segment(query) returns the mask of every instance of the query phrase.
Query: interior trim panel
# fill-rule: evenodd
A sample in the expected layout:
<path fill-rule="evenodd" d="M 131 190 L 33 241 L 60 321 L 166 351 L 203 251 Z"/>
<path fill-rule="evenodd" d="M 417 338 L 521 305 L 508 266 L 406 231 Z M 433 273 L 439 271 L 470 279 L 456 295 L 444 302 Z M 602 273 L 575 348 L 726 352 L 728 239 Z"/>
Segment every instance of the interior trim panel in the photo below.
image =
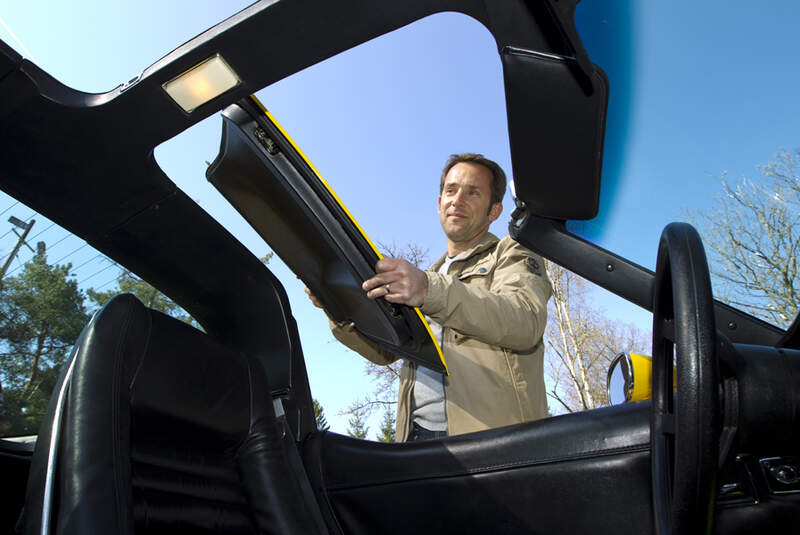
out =
<path fill-rule="evenodd" d="M 653 526 L 650 514 L 631 517 L 629 511 L 650 511 L 649 403 L 637 403 L 563 416 L 439 440 L 397 444 L 374 443 L 327 432 L 314 435 L 305 443 L 304 460 L 321 503 L 329 507 L 328 516 L 336 519 L 337 528 L 346 533 L 451 533 L 588 532 L 601 517 L 605 528 L 616 533 L 645 533 Z"/>

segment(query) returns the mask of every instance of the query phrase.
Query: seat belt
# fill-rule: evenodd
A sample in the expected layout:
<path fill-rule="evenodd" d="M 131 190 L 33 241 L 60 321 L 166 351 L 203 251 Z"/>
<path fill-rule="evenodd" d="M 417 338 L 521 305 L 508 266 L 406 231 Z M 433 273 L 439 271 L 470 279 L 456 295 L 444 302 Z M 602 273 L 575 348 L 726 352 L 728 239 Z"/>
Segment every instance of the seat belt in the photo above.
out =
<path fill-rule="evenodd" d="M 318 529 L 318 533 L 322 535 L 328 535 L 329 533 L 327 526 L 324 521 L 318 502 L 314 493 L 298 451 L 298 445 L 293 435 L 286 416 L 281 398 L 273 398 L 273 405 L 278 427 L 281 433 L 281 439 L 288 458 L 290 467 L 295 476 L 296 480 L 299 484 L 305 505 Z"/>

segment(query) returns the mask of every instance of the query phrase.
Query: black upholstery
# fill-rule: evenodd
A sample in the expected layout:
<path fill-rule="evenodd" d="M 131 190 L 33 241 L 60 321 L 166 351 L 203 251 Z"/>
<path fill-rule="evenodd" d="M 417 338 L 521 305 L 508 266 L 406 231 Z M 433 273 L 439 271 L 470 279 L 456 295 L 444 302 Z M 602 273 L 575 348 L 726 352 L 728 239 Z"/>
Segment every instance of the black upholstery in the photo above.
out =
<path fill-rule="evenodd" d="M 318 533 L 315 517 L 302 498 L 298 480 L 290 470 L 265 375 L 247 356 L 229 351 L 204 334 L 182 322 L 146 308 L 131 295 L 118 296 L 93 318 L 76 345 L 74 369 L 64 405 L 63 425 L 57 451 L 51 533 L 68 534 L 77 533 Z M 40 435 L 31 469 L 22 528 L 24 533 L 40 533 L 50 432 L 47 424 Z"/>
<path fill-rule="evenodd" d="M 389 533 L 493 533 L 588 533 L 639 534 L 651 532 L 652 523 L 649 464 L 649 404 L 631 404 L 579 413 L 444 439 L 402 444 L 381 444 L 358 440 L 328 432 L 312 437 L 305 445 L 304 458 L 321 503 L 325 503 L 326 513 L 338 520 L 340 533 L 354 534 Z"/>

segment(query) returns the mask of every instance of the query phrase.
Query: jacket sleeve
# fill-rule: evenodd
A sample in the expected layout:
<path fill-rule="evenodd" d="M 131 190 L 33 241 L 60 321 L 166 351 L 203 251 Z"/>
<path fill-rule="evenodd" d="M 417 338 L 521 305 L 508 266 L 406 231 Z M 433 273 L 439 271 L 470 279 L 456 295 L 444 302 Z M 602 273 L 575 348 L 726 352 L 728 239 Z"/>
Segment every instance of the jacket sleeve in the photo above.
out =
<path fill-rule="evenodd" d="M 360 335 L 351 324 L 344 323 L 340 324 L 335 322 L 329 318 L 332 333 L 336 339 L 349 348 L 355 351 L 365 358 L 378 365 L 387 365 L 396 361 L 399 357 L 375 344 Z"/>
<path fill-rule="evenodd" d="M 457 275 L 445 275 L 433 272 L 426 272 L 428 277 L 428 294 L 420 310 L 435 321 L 446 327 L 489 344 L 517 351 L 530 351 L 541 341 L 547 320 L 547 302 L 552 292 L 542 258 L 527 249 L 510 238 L 505 238 L 497 245 L 495 270 L 489 289 L 461 281 Z"/>

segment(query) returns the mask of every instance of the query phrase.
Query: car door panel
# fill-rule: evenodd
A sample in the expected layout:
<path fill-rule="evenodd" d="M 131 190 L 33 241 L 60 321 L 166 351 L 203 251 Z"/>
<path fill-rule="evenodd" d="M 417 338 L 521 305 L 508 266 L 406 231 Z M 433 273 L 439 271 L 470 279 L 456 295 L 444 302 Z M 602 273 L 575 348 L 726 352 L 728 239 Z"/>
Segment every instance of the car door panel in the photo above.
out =
<path fill-rule="evenodd" d="M 431 441 L 397 444 L 374 443 L 327 432 L 315 435 L 305 444 L 305 462 L 321 503 L 326 503 L 344 533 L 543 533 L 547 532 L 582 533 L 586 532 L 647 533 L 652 525 L 649 468 L 649 403 L 642 403 L 567 415 L 534 422 Z"/>

